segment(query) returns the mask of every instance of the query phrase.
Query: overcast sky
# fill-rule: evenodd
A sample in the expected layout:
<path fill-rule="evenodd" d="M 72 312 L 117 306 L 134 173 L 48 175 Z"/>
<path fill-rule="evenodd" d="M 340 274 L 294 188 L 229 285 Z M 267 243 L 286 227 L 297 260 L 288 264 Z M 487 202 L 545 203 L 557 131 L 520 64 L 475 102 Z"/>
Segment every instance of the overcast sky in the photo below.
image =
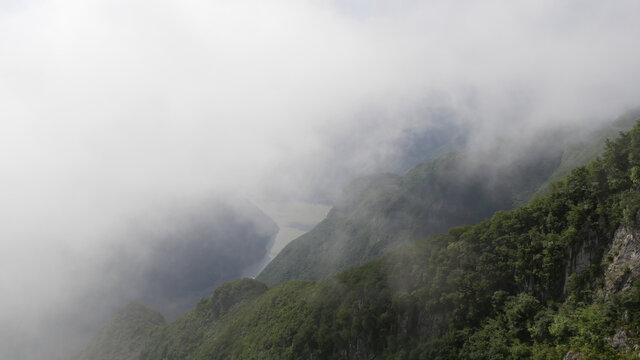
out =
<path fill-rule="evenodd" d="M 558 123 L 590 126 L 639 105 L 640 85 L 640 1 L 513 1 L 219 0 L 0 0 L 0 304 L 0 327 L 29 340 L 49 319 L 97 281 L 90 265 L 101 259 L 128 219 L 176 199 L 197 199 L 212 193 L 232 191 L 260 202 L 309 199 L 320 190 L 352 177 L 383 169 L 394 160 L 406 129 L 428 128 L 432 120 L 419 109 L 451 108 L 452 120 L 473 128 L 472 146 L 481 146 L 498 137 L 524 138 L 538 130 Z"/>

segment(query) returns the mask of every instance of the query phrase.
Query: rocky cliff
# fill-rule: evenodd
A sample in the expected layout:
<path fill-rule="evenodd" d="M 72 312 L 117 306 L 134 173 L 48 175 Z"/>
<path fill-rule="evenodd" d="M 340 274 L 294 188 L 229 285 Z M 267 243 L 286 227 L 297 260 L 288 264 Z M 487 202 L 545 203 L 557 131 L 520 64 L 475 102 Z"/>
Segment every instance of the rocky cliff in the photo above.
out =
<path fill-rule="evenodd" d="M 605 262 L 608 262 L 605 272 L 604 281 L 604 291 L 606 296 L 616 292 L 630 290 L 636 280 L 640 279 L 640 229 L 635 227 L 621 227 L 616 233 L 614 238 L 605 257 Z"/>

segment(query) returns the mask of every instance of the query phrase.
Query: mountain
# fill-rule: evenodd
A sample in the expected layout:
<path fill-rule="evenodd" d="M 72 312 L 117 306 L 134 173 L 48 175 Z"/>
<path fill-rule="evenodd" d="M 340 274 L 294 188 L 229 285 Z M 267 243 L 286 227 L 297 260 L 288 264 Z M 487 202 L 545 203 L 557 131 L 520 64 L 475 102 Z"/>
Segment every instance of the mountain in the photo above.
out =
<path fill-rule="evenodd" d="M 430 108 L 415 112 L 415 118 L 430 119 L 429 126 L 409 127 L 403 130 L 402 134 L 393 146 L 397 154 L 392 164 L 389 164 L 388 171 L 395 173 L 405 173 L 417 165 L 429 162 L 444 154 L 458 151 L 464 148 L 469 139 L 470 129 L 461 122 L 454 110 L 446 108 Z"/>
<path fill-rule="evenodd" d="M 602 152 L 607 138 L 615 138 L 619 131 L 631 129 L 640 111 L 635 111 L 624 115 L 608 127 L 585 136 L 576 137 L 570 132 L 550 132 L 539 135 L 535 140 L 513 152 L 513 145 L 497 144 L 479 154 L 459 153 L 447 153 L 430 162 L 416 166 L 403 176 L 388 174 L 376 175 L 358 179 L 345 189 L 344 193 L 324 220 L 312 230 L 289 243 L 256 278 L 271 286 L 290 280 L 319 280 L 379 258 L 398 246 L 427 238 L 455 226 L 477 223 L 499 210 L 507 210 L 527 203 L 533 196 L 547 192 L 551 181 L 559 180 L 573 167 L 585 164 Z"/>
<path fill-rule="evenodd" d="M 130 302 L 115 315 L 112 321 L 104 326 L 94 337 L 84 350 L 77 355 L 74 359 L 92 359 L 131 360 L 139 358 L 139 354 L 138 349 L 142 349 L 143 345 L 147 343 L 154 332 L 162 328 L 165 323 L 164 317 L 158 312 L 149 308 L 143 304 L 136 302 Z"/>
<path fill-rule="evenodd" d="M 621 132 L 629 131 L 640 117 L 640 108 L 628 111 L 619 117 L 611 124 L 582 137 L 572 138 L 568 140 L 563 152 L 560 163 L 556 169 L 540 187 L 536 192 L 536 195 L 544 194 L 549 191 L 550 184 L 560 180 L 570 173 L 572 169 L 586 164 L 598 157 L 605 149 L 607 139 L 614 139 L 618 137 Z"/>
<path fill-rule="evenodd" d="M 241 198 L 219 197 L 193 204 L 173 204 L 170 210 L 158 210 L 161 215 L 151 219 L 138 219 L 129 234 L 139 244 L 135 248 L 128 243 L 110 265 L 115 271 L 120 284 L 119 293 L 151 305 L 169 317 L 174 318 L 194 306 L 200 298 L 209 294 L 221 283 L 247 276 L 255 275 L 268 259 L 268 251 L 278 231 L 276 223 L 253 204 Z"/>
<path fill-rule="evenodd" d="M 202 297 L 207 297 L 222 283 L 248 276 L 255 276 L 270 258 L 268 252 L 279 229 L 273 220 L 252 203 L 242 198 L 226 194 L 180 201 L 157 199 L 152 208 L 134 217 L 118 232 L 114 231 L 109 246 L 102 249 L 93 266 L 87 269 L 95 281 L 79 287 L 76 295 L 63 305 L 55 305 L 55 310 L 38 327 L 38 337 L 29 339 L 23 335 L 26 331 L 15 331 L 7 327 L 3 342 L 12 346 L 1 352 L 15 355 L 8 358 L 38 358 L 65 359 L 90 340 L 92 335 L 122 306 L 132 300 L 158 310 L 170 322 L 195 306 Z M 35 342 L 42 346 L 30 348 L 26 345 Z"/>
<path fill-rule="evenodd" d="M 449 153 L 431 162 L 416 167 L 403 176 L 384 174 L 358 179 L 345 189 L 344 194 L 324 220 L 312 230 L 291 242 L 275 257 L 257 278 L 271 286 L 287 281 L 300 279 L 321 280 L 337 273 L 379 258 L 393 248 L 439 233 L 455 225 L 478 222 L 498 210 L 510 209 L 514 204 L 513 194 L 520 192 L 521 181 L 514 181 L 506 174 L 509 170 L 503 167 L 497 170 L 479 167 L 471 170 L 466 166 L 469 162 L 464 154 Z M 533 173 L 550 174 L 553 168 L 544 165 L 558 161 L 540 161 L 533 159 L 524 168 Z M 497 171 L 501 172 L 499 177 L 494 176 Z"/>
<path fill-rule="evenodd" d="M 245 279 L 223 285 L 186 315 L 154 332 L 130 351 L 135 359 L 523 359 L 603 359 L 636 358 L 640 339 L 640 202 L 640 128 L 640 123 L 615 141 L 606 143 L 603 157 L 575 169 L 560 182 L 552 184 L 548 193 L 515 210 L 499 212 L 476 225 L 451 228 L 448 232 L 392 250 L 379 259 L 321 281 L 290 281 L 269 289 L 255 280 Z M 118 346 L 116 339 L 108 340 Z"/>

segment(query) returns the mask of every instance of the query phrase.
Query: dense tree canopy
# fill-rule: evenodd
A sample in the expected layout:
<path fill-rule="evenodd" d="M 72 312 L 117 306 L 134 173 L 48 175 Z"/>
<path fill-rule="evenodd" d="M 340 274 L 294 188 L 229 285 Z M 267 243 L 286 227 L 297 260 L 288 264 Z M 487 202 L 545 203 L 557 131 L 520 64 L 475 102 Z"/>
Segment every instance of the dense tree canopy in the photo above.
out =
<path fill-rule="evenodd" d="M 638 181 L 640 170 L 640 124 L 607 145 L 602 157 L 574 170 L 563 180 L 554 184 L 548 195 L 537 197 L 527 205 L 512 211 L 501 211 L 477 225 L 456 227 L 443 234 L 397 249 L 378 260 L 339 274 L 321 282 L 293 281 L 268 289 L 256 281 L 247 279 L 225 285 L 183 317 L 165 326 L 157 328 L 138 354 L 140 359 L 480 359 L 562 358 L 569 350 L 593 359 L 637 358 L 629 345 L 640 342 L 640 282 L 625 291 L 604 291 L 606 265 L 612 260 L 605 255 L 619 228 L 634 229 L 640 204 Z M 624 346 L 618 346 L 612 339 L 625 337 Z"/>

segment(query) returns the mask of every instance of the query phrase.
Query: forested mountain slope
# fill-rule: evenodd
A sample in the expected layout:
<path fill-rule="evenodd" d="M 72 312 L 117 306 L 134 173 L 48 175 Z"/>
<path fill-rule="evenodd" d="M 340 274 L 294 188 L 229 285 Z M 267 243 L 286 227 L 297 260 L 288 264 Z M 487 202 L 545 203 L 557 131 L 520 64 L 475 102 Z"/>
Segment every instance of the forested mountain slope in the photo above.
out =
<path fill-rule="evenodd" d="M 131 302 L 118 312 L 110 323 L 104 325 L 82 352 L 75 357 L 76 359 L 97 360 L 101 359 L 120 360 L 131 360 L 138 359 L 140 355 L 138 351 L 146 346 L 153 332 L 165 324 L 165 318 L 158 312 L 153 310 L 138 302 Z"/>
<path fill-rule="evenodd" d="M 291 281 L 270 289 L 254 280 L 246 279 L 223 285 L 185 316 L 155 331 L 146 343 L 134 346 L 131 350 L 140 359 L 544 359 L 576 358 L 599 359 L 638 358 L 636 346 L 640 341 L 640 245 L 640 231 L 637 223 L 640 204 L 640 125 L 607 145 L 602 158 L 575 169 L 566 178 L 552 186 L 550 192 L 513 211 L 501 211 L 477 225 L 452 228 L 446 233 L 396 249 L 380 259 L 322 281 Z"/>
<path fill-rule="evenodd" d="M 201 297 L 208 295 L 223 282 L 238 279 L 250 269 L 261 266 L 267 257 L 269 249 L 278 230 L 276 223 L 256 206 L 244 199 L 229 197 L 215 198 L 195 204 L 172 204 L 171 210 L 153 219 L 142 218 L 135 222 L 129 236 L 138 243 L 138 247 L 122 246 L 108 265 L 108 269 L 119 281 L 113 290 L 114 295 L 128 296 L 158 309 L 170 319 L 175 318 L 194 306 Z"/>
<path fill-rule="evenodd" d="M 569 139 L 563 151 L 562 157 L 559 165 L 543 184 L 539 188 L 536 192 L 537 195 L 548 193 L 550 184 L 560 180 L 570 173 L 573 168 L 587 164 L 602 154 L 605 149 L 606 140 L 618 138 L 620 132 L 625 132 L 629 131 L 640 117 L 640 108 L 628 111 L 615 120 L 612 124 L 592 133 L 585 137 L 574 139 Z"/>
<path fill-rule="evenodd" d="M 395 247 L 426 238 L 455 226 L 478 223 L 499 210 L 508 210 L 527 203 L 535 193 L 543 193 L 548 190 L 550 179 L 558 180 L 574 167 L 588 162 L 602 152 L 607 138 L 615 138 L 620 130 L 629 130 L 633 125 L 632 116 L 637 113 L 628 113 L 610 126 L 579 141 L 564 139 L 571 134 L 548 134 L 514 155 L 499 145 L 482 153 L 479 160 L 479 154 L 451 153 L 443 155 L 433 161 L 415 167 L 403 176 L 384 174 L 358 179 L 345 189 L 342 197 L 323 221 L 312 230 L 289 243 L 268 265 L 257 278 L 270 286 L 291 280 L 321 280 L 340 272 L 379 258 Z"/>
<path fill-rule="evenodd" d="M 451 226 L 477 222 L 486 218 L 496 211 L 513 208 L 513 193 L 519 193 L 523 181 L 514 181 L 506 176 L 507 169 L 502 168 L 499 178 L 494 172 L 479 168 L 469 171 L 465 169 L 466 159 L 464 155 L 452 153 L 444 155 L 429 163 L 418 166 L 403 176 L 387 174 L 358 179 L 345 189 L 343 198 L 338 202 L 323 221 L 313 229 L 292 242 L 281 251 L 262 272 L 257 279 L 271 286 L 290 280 L 302 279 L 321 280 L 337 273 L 379 258 L 397 246 L 415 241 L 446 230 Z M 526 169 L 531 174 L 550 174 L 560 159 L 547 159 L 550 161 L 532 161 Z"/>

